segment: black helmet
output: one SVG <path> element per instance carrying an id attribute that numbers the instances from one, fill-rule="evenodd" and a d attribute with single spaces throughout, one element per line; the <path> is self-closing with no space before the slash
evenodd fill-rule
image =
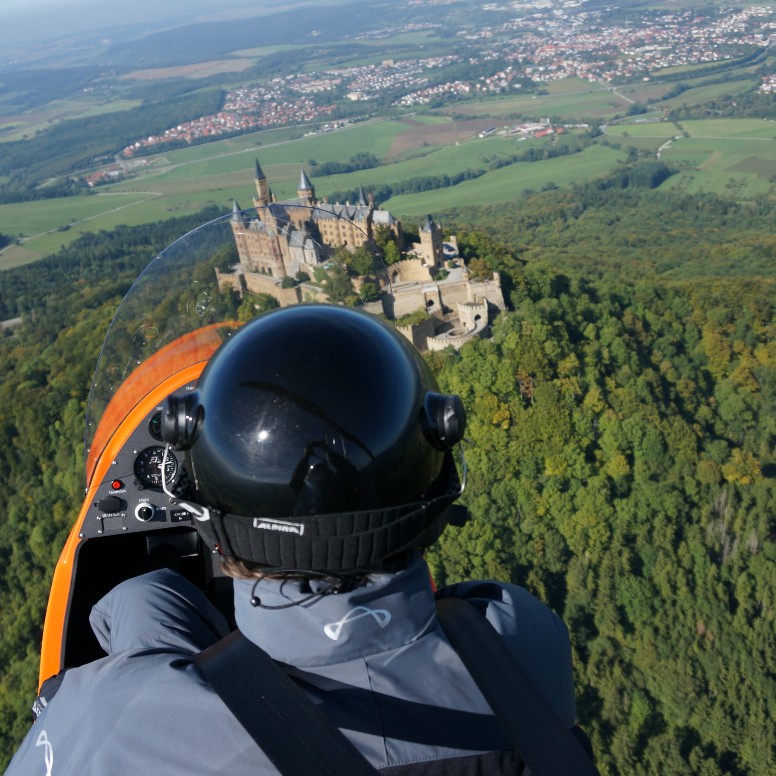
<path id="1" fill-rule="evenodd" d="M 211 358 L 193 395 L 167 400 L 163 437 L 176 448 L 188 450 L 185 466 L 197 503 L 206 508 L 204 519 L 196 521 L 201 532 L 222 554 L 276 568 L 342 573 L 376 569 L 398 553 L 434 542 L 445 527 L 447 509 L 462 491 L 449 450 L 462 438 L 465 418 L 459 397 L 439 395 L 434 378 L 422 358 L 403 336 L 376 318 L 347 308 L 327 305 L 305 305 L 279 310 L 259 317 L 234 333 Z"/>

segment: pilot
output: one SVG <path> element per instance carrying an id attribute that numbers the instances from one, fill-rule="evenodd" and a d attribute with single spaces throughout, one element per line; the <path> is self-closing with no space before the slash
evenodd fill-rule
<path id="1" fill-rule="evenodd" d="M 166 441 L 185 454 L 183 479 L 165 486 L 192 512 L 197 531 L 234 581 L 234 619 L 244 638 L 263 649 L 372 766 L 394 776 L 418 774 L 527 774 L 522 758 L 439 625 L 434 599 L 466 599 L 483 614 L 567 730 L 576 724 L 569 638 L 562 621 L 537 599 L 515 584 L 491 581 L 464 581 L 435 591 L 421 552 L 440 536 L 462 491 L 454 452 L 463 435 L 465 416 L 458 398 L 441 394 L 428 367 L 404 337 L 378 319 L 344 307 L 305 305 L 271 312 L 238 329 L 211 358 L 194 393 L 169 399 L 162 425 Z M 229 633 L 228 621 L 192 582 L 168 567 L 121 583 L 94 607 L 90 621 L 107 657 L 67 671 L 41 693 L 37 719 L 7 771 L 10 776 L 116 774 L 277 774 L 270 758 L 203 676 L 194 656 Z M 303 741 L 316 723 L 302 717 L 292 732 Z"/>

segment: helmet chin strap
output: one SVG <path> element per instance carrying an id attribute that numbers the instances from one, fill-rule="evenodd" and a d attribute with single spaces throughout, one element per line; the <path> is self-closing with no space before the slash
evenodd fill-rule
<path id="1" fill-rule="evenodd" d="M 438 538 L 450 520 L 449 509 L 464 491 L 468 469 L 460 447 L 462 471 L 459 479 L 451 454 L 447 455 L 436 486 L 437 494 L 421 501 L 380 509 L 298 516 L 278 517 L 235 515 L 210 507 L 181 500 L 165 475 L 169 446 L 166 446 L 162 462 L 162 486 L 165 493 L 191 512 L 197 529 L 205 542 L 224 557 L 233 557 L 254 562 L 271 570 L 279 569 L 292 570 L 305 574 L 334 575 L 352 575 L 376 570 L 388 559 L 415 547 L 428 546 Z M 461 526 L 461 519 L 452 519 L 453 524 Z"/>

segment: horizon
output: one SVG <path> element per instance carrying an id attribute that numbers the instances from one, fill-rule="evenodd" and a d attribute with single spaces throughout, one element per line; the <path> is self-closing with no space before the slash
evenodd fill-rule
<path id="1" fill-rule="evenodd" d="M 129 32 L 129 37 L 140 37 L 157 29 L 213 20 L 251 17 L 273 12 L 285 4 L 280 0 L 227 0 L 214 7 L 210 0 L 189 0 L 184 7 L 175 0 L 136 0 L 130 13 L 125 6 L 103 3 L 98 0 L 0 0 L 0 45 L 3 51 L 0 66 L 35 60 L 35 53 L 26 47 L 48 46 L 59 41 L 68 46 L 67 39 L 82 33 L 84 39 L 72 39 L 71 44 L 80 48 L 99 32 Z M 320 5 L 326 4 L 328 0 L 321 0 Z"/>

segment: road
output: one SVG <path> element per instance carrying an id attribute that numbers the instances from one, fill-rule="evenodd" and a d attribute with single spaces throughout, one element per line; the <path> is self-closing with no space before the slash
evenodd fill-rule
<path id="1" fill-rule="evenodd" d="M 618 97 L 631 104 L 635 104 L 637 102 L 635 100 L 619 92 L 617 87 L 612 85 L 601 78 L 596 77 L 596 81 L 602 85 L 605 89 L 611 92 Z"/>

